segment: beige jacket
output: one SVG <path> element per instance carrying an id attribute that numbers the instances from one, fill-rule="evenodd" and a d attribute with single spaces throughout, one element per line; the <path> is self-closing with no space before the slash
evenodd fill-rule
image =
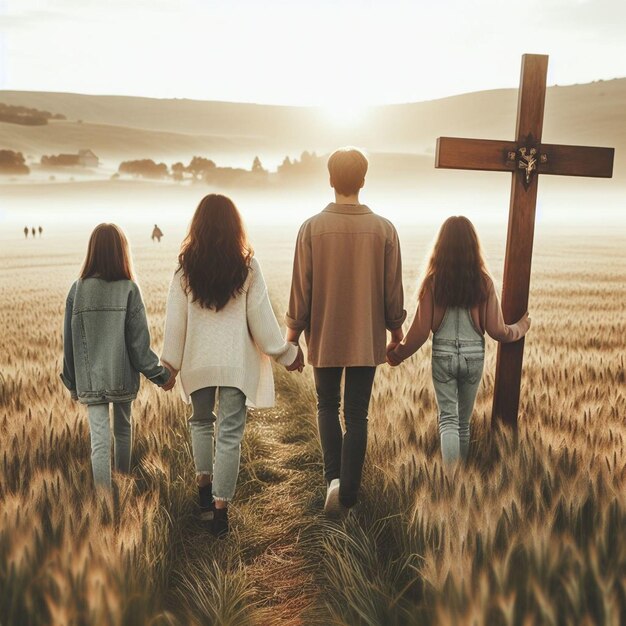
<path id="1" fill-rule="evenodd" d="M 470 310 L 470 314 L 475 328 L 481 335 L 486 331 L 491 337 L 500 342 L 507 343 L 516 341 L 525 335 L 531 325 L 526 315 L 515 324 L 507 325 L 504 320 L 499 300 L 492 280 L 488 279 L 487 288 L 488 296 L 486 301 Z M 428 289 L 422 298 L 420 298 L 415 316 L 410 328 L 404 340 L 395 348 L 394 353 L 399 359 L 404 360 L 416 352 L 427 340 L 431 332 L 436 332 L 442 322 L 446 308 L 434 305 L 432 290 Z"/>
<path id="2" fill-rule="evenodd" d="M 308 362 L 315 367 L 375 366 L 386 361 L 386 329 L 392 330 L 401 327 L 406 315 L 403 305 L 401 254 L 397 233 L 391 222 L 375 214 L 365 205 L 346 205 L 331 203 L 320 213 L 307 220 L 302 226 L 297 237 L 289 306 L 285 325 L 294 330 L 304 330 L 308 349 Z"/>

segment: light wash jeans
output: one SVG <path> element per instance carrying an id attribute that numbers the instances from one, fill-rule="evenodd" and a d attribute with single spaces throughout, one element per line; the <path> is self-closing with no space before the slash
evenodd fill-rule
<path id="1" fill-rule="evenodd" d="M 241 446 L 246 420 L 246 396 L 239 389 L 231 387 L 205 387 L 190 394 L 194 412 L 189 420 L 191 434 L 193 455 L 197 474 L 213 475 L 212 488 L 215 500 L 231 501 L 234 495 L 239 469 Z M 219 398 L 218 415 L 214 412 L 216 397 Z M 217 419 L 217 437 L 215 441 L 214 432 Z"/>
<path id="2" fill-rule="evenodd" d="M 432 375 L 439 411 L 439 428 L 443 461 L 447 466 L 455 463 L 460 459 L 467 460 L 470 437 L 470 420 L 482 374 L 484 362 L 484 338 L 475 328 L 468 309 L 448 308 L 440 326 L 433 337 L 432 348 Z"/>
<path id="3" fill-rule="evenodd" d="M 109 409 L 109 403 L 88 405 L 88 415 L 90 427 L 91 443 L 91 456 L 94 484 L 111 489 L 111 431 Z M 117 471 L 129 473 L 131 460 L 132 440 L 131 402 L 113 402 L 114 467 Z"/>

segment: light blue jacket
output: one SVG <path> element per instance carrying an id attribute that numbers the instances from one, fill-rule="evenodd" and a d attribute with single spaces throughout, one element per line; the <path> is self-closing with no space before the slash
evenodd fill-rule
<path id="1" fill-rule="evenodd" d="M 159 359 L 150 347 L 150 337 L 144 304 L 137 284 L 130 280 L 105 281 L 99 278 L 90 278 L 77 281 L 71 287 L 66 303 L 64 330 L 64 360 L 61 378 L 74 397 L 86 404 L 129 401 L 136 397 L 139 387 L 141 372 L 156 385 L 163 385 L 169 379 L 169 371 L 159 364 Z"/>

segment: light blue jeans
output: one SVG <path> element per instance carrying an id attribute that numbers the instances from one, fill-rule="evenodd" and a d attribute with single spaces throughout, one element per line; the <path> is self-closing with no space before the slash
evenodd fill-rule
<path id="1" fill-rule="evenodd" d="M 111 430 L 109 410 L 109 403 L 88 405 L 88 415 L 90 427 L 91 445 L 91 456 L 94 484 L 111 489 Z M 130 473 L 132 442 L 132 429 L 131 410 L 132 402 L 113 402 L 114 467 L 119 472 Z"/>
<path id="2" fill-rule="evenodd" d="M 231 501 L 234 495 L 239 469 L 242 441 L 246 420 L 246 396 L 239 389 L 231 387 L 205 387 L 190 394 L 194 412 L 189 420 L 194 461 L 197 475 L 213 475 L 213 495 L 216 500 Z M 217 396 L 219 400 L 217 416 L 214 411 Z M 213 436 L 217 420 L 217 439 Z"/>
<path id="3" fill-rule="evenodd" d="M 467 460 L 470 438 L 470 420 L 482 375 L 484 363 L 484 338 L 474 326 L 468 309 L 448 308 L 441 324 L 433 337 L 432 350 L 432 377 L 439 410 L 439 428 L 443 461 L 447 465 L 455 464 L 459 459 Z"/>

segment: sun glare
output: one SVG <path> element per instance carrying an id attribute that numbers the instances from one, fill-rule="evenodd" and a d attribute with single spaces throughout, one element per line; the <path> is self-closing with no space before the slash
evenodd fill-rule
<path id="1" fill-rule="evenodd" d="M 361 124 L 364 120 L 366 116 L 366 108 L 362 105 L 354 103 L 334 103 L 322 107 L 324 117 L 333 124 L 339 127 L 355 127 Z"/>

